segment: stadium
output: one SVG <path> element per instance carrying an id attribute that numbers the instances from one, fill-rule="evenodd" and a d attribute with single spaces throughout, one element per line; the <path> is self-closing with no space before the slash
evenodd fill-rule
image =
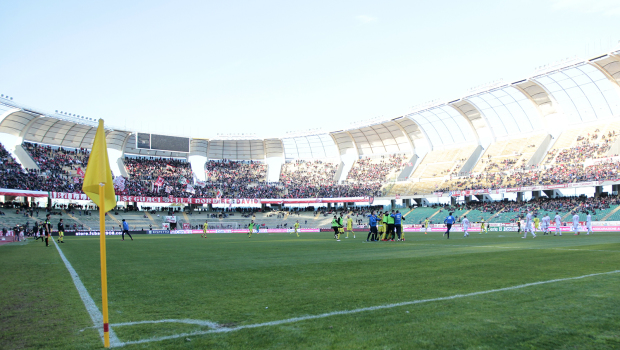
<path id="1" fill-rule="evenodd" d="M 428 348 L 566 348 L 611 349 L 620 347 L 617 283 L 620 276 L 620 173 L 620 45 L 584 59 L 573 58 L 538 68 L 533 74 L 510 82 L 498 81 L 469 90 L 466 94 L 420 105 L 401 115 L 358 122 L 346 129 L 297 131 L 265 139 L 251 133 L 237 133 L 222 124 L 215 138 L 193 129 L 188 137 L 104 124 L 106 149 L 117 205 L 100 220 L 97 204 L 82 190 L 100 120 L 60 110 L 49 111 L 20 103 L 11 96 L 0 94 L 0 210 L 2 282 L 7 292 L 0 305 L 0 338 L 7 348 L 99 348 L 104 346 L 104 327 L 112 348 L 321 348 Z M 107 244 L 109 305 L 102 306 L 99 249 L 101 225 L 105 226 Z M 43 240 L 43 224 L 51 221 L 50 240 Z M 379 235 L 372 235 L 373 215 L 379 215 Z M 451 234 L 445 235 L 449 217 L 454 217 Z"/>

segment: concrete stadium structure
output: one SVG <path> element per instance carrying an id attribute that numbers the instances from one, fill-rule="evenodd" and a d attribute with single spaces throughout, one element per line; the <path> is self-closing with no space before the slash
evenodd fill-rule
<path id="1" fill-rule="evenodd" d="M 356 160 L 362 157 L 379 157 L 386 154 L 405 154 L 410 163 L 393 180 L 395 184 L 407 184 L 441 179 L 447 173 L 465 174 L 473 172 L 490 146 L 499 142 L 535 138 L 535 147 L 524 161 L 528 164 L 539 164 L 563 131 L 571 126 L 618 121 L 620 114 L 620 49 L 586 60 L 573 60 L 540 69 L 530 77 L 510 83 L 495 83 L 473 91 L 462 97 L 445 102 L 431 103 L 397 117 L 361 125 L 345 130 L 336 130 L 324 133 L 290 136 L 268 139 L 221 138 L 207 139 L 195 134 L 190 140 L 189 152 L 136 149 L 136 133 L 128 130 L 108 129 L 106 133 L 112 170 L 116 174 L 128 176 L 122 162 L 125 155 L 186 158 L 199 179 L 204 180 L 204 165 L 207 160 L 222 159 L 265 162 L 269 166 L 267 181 L 277 183 L 282 163 L 297 159 L 328 159 L 339 164 L 335 180 L 344 181 Z M 0 138 L 5 146 L 25 168 L 37 168 L 36 164 L 22 148 L 22 142 L 31 142 L 71 148 L 91 148 L 96 128 L 96 120 L 61 112 L 47 113 L 23 106 L 0 96 Z M 403 198 L 421 198 L 431 195 L 430 190 L 423 194 L 404 193 Z M 608 154 L 620 154 L 620 146 L 617 140 Z M 447 155 L 456 161 L 440 162 Z M 386 188 L 387 197 L 393 198 L 394 192 Z"/>

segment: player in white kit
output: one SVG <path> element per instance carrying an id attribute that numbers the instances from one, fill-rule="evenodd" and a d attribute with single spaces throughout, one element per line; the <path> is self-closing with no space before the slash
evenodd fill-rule
<path id="1" fill-rule="evenodd" d="M 556 214 L 554 218 L 555 220 L 556 230 L 554 235 L 555 237 L 558 233 L 560 237 L 562 235 L 560 227 L 561 225 L 561 216 L 558 215 L 560 214 L 556 212 Z"/>
<path id="2" fill-rule="evenodd" d="M 528 231 L 532 233 L 533 238 L 536 238 L 536 234 L 534 233 L 533 224 L 532 219 L 533 221 L 533 217 L 531 212 L 528 212 L 527 216 L 526 214 L 526 226 L 524 232 L 524 237 L 521 238 L 526 238 L 527 236 Z"/>
<path id="3" fill-rule="evenodd" d="M 462 225 L 463 225 L 464 237 L 468 237 L 469 235 L 468 230 L 470 223 L 466 216 L 463 216 Z"/>
<path id="4" fill-rule="evenodd" d="M 585 213 L 587 214 L 586 221 L 587 235 L 590 235 L 588 234 L 593 233 L 592 231 L 592 227 L 591 214 L 588 212 Z"/>
<path id="5" fill-rule="evenodd" d="M 543 217 L 542 222 L 542 229 L 544 233 L 544 235 L 548 235 L 549 233 L 550 220 L 551 220 L 548 214 L 547 214 Z"/>
<path id="6" fill-rule="evenodd" d="M 579 216 L 578 214 L 574 214 L 573 219 L 573 232 L 575 232 L 574 236 L 575 235 L 579 235 L 580 234 L 579 229 Z"/>

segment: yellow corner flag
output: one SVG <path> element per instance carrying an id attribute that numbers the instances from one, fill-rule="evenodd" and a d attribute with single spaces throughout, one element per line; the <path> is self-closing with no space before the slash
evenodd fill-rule
<path id="1" fill-rule="evenodd" d="M 101 271 L 102 301 L 103 326 L 104 336 L 104 345 L 107 349 L 110 345 L 110 338 L 108 318 L 107 277 L 105 236 L 105 213 L 116 207 L 116 199 L 107 151 L 106 138 L 104 127 L 104 121 L 99 118 L 99 123 L 93 144 L 92 149 L 86 171 L 82 190 L 92 201 L 99 205 L 100 227 L 100 249 Z"/>
<path id="2" fill-rule="evenodd" d="M 100 184 L 105 184 L 104 198 L 103 205 L 99 207 L 103 209 L 104 213 L 109 211 L 116 206 L 116 196 L 114 191 L 113 182 L 107 151 L 106 137 L 104 129 L 104 121 L 100 119 L 96 134 L 94 140 L 88 164 L 86 170 L 82 190 L 93 202 L 99 205 L 101 203 L 100 196 Z"/>

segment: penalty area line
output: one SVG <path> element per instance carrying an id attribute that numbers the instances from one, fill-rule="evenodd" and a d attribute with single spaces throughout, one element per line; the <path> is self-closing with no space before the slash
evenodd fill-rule
<path id="1" fill-rule="evenodd" d="M 185 337 L 217 333 L 225 333 L 248 329 L 279 325 L 324 318 L 333 316 L 354 314 L 363 312 L 380 310 L 425 303 L 450 300 L 494 293 L 515 290 L 535 286 L 559 282 L 583 279 L 585 278 L 620 273 L 620 269 L 608 272 L 596 273 L 574 277 L 563 278 L 529 283 L 514 286 L 456 295 L 429 299 L 425 299 L 382 305 L 349 310 L 337 311 L 314 315 L 310 315 L 280 320 L 234 327 L 220 327 L 208 330 L 191 332 L 159 337 L 155 337 L 134 341 L 122 342 L 113 346 L 121 346 L 154 342 L 175 339 Z M 178 323 L 203 324 L 212 327 L 213 325 L 210 321 L 190 320 L 160 320 L 158 321 L 146 321 L 130 322 L 111 325 L 112 326 L 128 326 L 149 323 L 166 323 L 171 322 Z"/>
<path id="2" fill-rule="evenodd" d="M 102 342 L 104 337 L 103 326 L 103 315 L 96 305 L 94 301 L 83 284 L 77 273 L 65 256 L 55 240 L 52 240 L 58 251 L 60 256 L 69 272 L 73 280 L 75 286 L 95 327 L 92 328 L 97 328 Z M 116 335 L 110 326 L 109 331 L 110 346 L 119 346 L 123 344 Z"/>

